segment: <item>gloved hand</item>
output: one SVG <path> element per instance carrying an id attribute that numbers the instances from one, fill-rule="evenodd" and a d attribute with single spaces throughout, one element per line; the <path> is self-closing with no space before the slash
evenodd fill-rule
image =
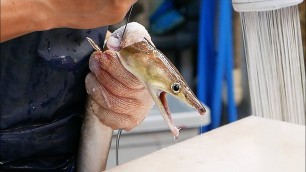
<path id="1" fill-rule="evenodd" d="M 126 40 L 120 41 L 121 36 L 123 28 L 120 28 L 112 34 L 108 41 L 108 46 L 109 50 L 102 52 L 97 51 L 92 54 L 89 61 L 89 65 L 91 72 L 87 76 L 85 81 L 86 83 L 86 89 L 89 95 L 87 110 L 93 113 L 99 118 L 101 122 L 113 129 L 119 129 L 130 130 L 139 124 L 145 117 L 153 106 L 154 102 L 149 93 L 136 77 L 129 72 L 123 67 L 116 54 L 115 51 L 120 50 L 120 47 L 125 47 L 139 40 L 139 38 L 143 39 L 144 36 L 150 39 L 150 37 L 145 29 L 143 28 L 145 32 L 141 33 L 132 30 L 132 28 L 126 31 L 125 36 Z"/>

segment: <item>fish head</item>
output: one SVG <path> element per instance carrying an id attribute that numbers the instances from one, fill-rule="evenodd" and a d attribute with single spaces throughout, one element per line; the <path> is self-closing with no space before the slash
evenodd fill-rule
<path id="1" fill-rule="evenodd" d="M 139 79 L 146 87 L 149 91 L 152 97 L 159 109 L 166 123 L 170 129 L 175 139 L 178 138 L 180 129 L 176 127 L 173 121 L 166 98 L 166 95 L 169 94 L 190 106 L 196 109 L 201 115 L 205 114 L 206 110 L 197 98 L 188 85 L 180 73 L 177 69 L 166 56 L 162 53 L 150 42 L 146 39 L 142 40 L 144 41 L 137 42 L 121 49 L 117 54 L 121 62 L 125 68 Z"/>

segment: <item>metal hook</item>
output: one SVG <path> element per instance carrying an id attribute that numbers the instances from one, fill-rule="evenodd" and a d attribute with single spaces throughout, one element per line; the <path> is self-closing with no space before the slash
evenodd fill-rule
<path id="1" fill-rule="evenodd" d="M 127 25 L 129 21 L 131 14 L 131 13 L 133 9 L 133 5 L 132 5 L 129 11 L 129 14 L 126 22 L 125 27 L 122 34 L 121 41 L 122 41 L 127 27 Z M 121 45 L 121 42 L 120 43 Z"/>
<path id="2" fill-rule="evenodd" d="M 117 134 L 116 145 L 116 164 L 118 167 L 119 163 L 119 142 L 122 131 L 122 129 L 119 129 Z"/>
<path id="3" fill-rule="evenodd" d="M 101 51 L 100 47 L 90 38 L 88 37 L 86 37 L 88 41 L 91 45 L 96 51 Z"/>
<path id="4" fill-rule="evenodd" d="M 155 50 L 156 48 L 145 36 L 144 38 L 150 46 L 154 48 Z"/>

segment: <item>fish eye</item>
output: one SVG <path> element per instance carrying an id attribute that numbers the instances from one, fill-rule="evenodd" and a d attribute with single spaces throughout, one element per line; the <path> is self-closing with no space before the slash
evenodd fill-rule
<path id="1" fill-rule="evenodd" d="M 179 83 L 173 83 L 171 86 L 172 91 L 175 93 L 179 93 L 180 92 L 181 86 Z"/>

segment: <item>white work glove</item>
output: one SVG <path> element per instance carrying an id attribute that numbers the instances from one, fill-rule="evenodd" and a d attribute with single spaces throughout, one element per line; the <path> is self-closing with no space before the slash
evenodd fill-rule
<path id="1" fill-rule="evenodd" d="M 136 77 L 126 70 L 121 63 L 115 52 L 128 45 L 143 40 L 143 36 L 150 40 L 150 37 L 144 27 L 140 28 L 128 27 L 125 33 L 124 41 L 120 41 L 123 29 L 123 27 L 115 31 L 108 40 L 107 46 L 110 49 L 103 52 L 96 51 L 92 54 L 89 61 L 89 66 L 91 71 L 87 76 L 85 81 L 87 93 L 89 94 L 87 109 L 89 111 L 98 117 L 102 123 L 114 129 L 123 129 L 129 131 L 143 121 L 143 120 L 153 106 L 154 102 L 149 93 Z"/>

